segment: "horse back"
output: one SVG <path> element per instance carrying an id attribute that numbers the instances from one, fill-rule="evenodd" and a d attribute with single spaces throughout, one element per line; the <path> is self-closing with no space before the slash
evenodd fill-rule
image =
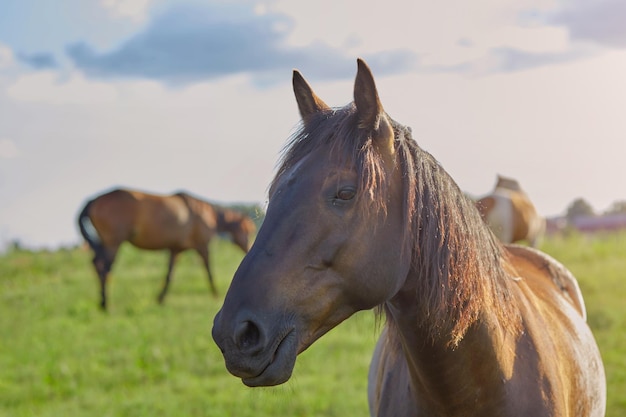
<path id="1" fill-rule="evenodd" d="M 118 247 L 122 242 L 127 241 L 142 249 L 169 249 L 182 250 L 195 246 L 193 233 L 195 228 L 193 215 L 186 201 L 178 195 L 159 195 L 124 189 L 117 189 L 100 196 L 93 201 L 90 211 L 90 218 L 105 245 L 112 247 Z"/>
<path id="2" fill-rule="evenodd" d="M 138 193 L 138 207 L 134 235 L 131 241 L 134 245 L 146 249 L 158 249 L 167 248 L 175 250 L 182 250 L 202 247 L 207 245 L 212 236 L 211 227 L 204 220 L 202 214 L 202 202 L 184 193 L 180 193 L 172 195 L 158 195 Z"/>
<path id="3" fill-rule="evenodd" d="M 586 310 L 581 290 L 576 279 L 570 271 L 557 261 L 544 253 L 538 250 L 524 246 L 516 245 L 507 245 L 506 249 L 514 264 L 515 269 L 522 279 L 539 284 L 542 283 L 550 288 L 558 294 L 563 297 L 571 304 L 584 320 L 586 320 Z"/>

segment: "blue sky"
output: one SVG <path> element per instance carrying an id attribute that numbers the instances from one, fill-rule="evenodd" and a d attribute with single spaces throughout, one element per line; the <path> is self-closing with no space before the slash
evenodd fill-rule
<path id="1" fill-rule="evenodd" d="M 583 1 L 529 0 L 430 1 L 418 0 L 297 2 L 288 0 L 240 1 L 96 0 L 3 0 L 0 11 L 0 246 L 16 238 L 31 246 L 52 246 L 79 242 L 74 218 L 87 198 L 118 185 L 162 193 L 185 189 L 218 202 L 263 202 L 280 150 L 299 119 L 291 88 L 291 70 L 298 67 L 326 102 L 339 107 L 350 101 L 357 57 L 363 57 L 374 71 L 384 108 L 397 120 L 411 126 L 419 143 L 436 156 L 466 192 L 478 196 L 491 190 L 497 173 L 517 178 L 544 215 L 561 214 L 572 200 L 583 196 L 600 212 L 614 201 L 625 199 L 623 157 L 626 153 L 626 82 L 626 4 L 620 0 Z"/>

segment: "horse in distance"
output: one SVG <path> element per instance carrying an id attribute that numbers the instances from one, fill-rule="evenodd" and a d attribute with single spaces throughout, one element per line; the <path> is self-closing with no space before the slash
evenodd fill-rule
<path id="1" fill-rule="evenodd" d="M 522 189 L 517 180 L 498 175 L 496 184 L 492 193 L 478 200 L 476 205 L 483 219 L 498 238 L 504 243 L 513 243 L 526 240 L 533 248 L 538 245 L 545 232 L 546 224 L 545 218 L 539 214 L 529 197 Z"/>
<path id="2" fill-rule="evenodd" d="M 159 303 L 163 303 L 171 281 L 173 267 L 179 254 L 188 249 L 195 250 L 203 260 L 212 293 L 217 294 L 210 263 L 209 244 L 212 238 L 219 233 L 230 234 L 233 242 L 245 252 L 249 251 L 249 238 L 255 230 L 254 222 L 247 216 L 236 211 L 220 207 L 204 201 L 184 192 L 168 195 L 157 195 L 129 189 L 116 189 L 99 196 L 87 202 L 78 217 L 78 224 L 81 234 L 94 252 L 93 264 L 97 272 L 100 284 L 101 308 L 107 310 L 107 279 L 121 244 L 127 241 L 139 249 L 156 250 L 165 249 L 169 251 L 169 265 L 163 286 L 158 298 Z"/>
<path id="3" fill-rule="evenodd" d="M 298 355 L 355 312 L 376 307 L 386 319 L 372 359 L 368 380 L 368 396 L 371 416 L 415 417 L 422 416 L 471 417 L 573 416 L 600 417 L 605 413 L 606 385 L 602 359 L 586 319 L 584 302 L 575 277 L 559 262 L 531 247 L 503 245 L 489 230 L 470 199 L 465 196 L 443 167 L 412 138 L 411 129 L 391 119 L 382 106 L 370 68 L 359 59 L 352 104 L 332 109 L 319 98 L 297 70 L 293 74 L 293 87 L 302 122 L 288 143 L 270 188 L 266 217 L 251 248 L 238 267 L 221 308 L 214 320 L 212 335 L 224 357 L 227 370 L 251 387 L 282 384 L 291 377 Z"/>

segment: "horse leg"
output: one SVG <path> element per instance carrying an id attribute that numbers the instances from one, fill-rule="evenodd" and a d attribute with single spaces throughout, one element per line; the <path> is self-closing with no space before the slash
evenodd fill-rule
<path id="1" fill-rule="evenodd" d="M 115 250 L 108 251 L 104 253 L 96 254 L 93 259 L 93 263 L 99 278 L 100 286 L 100 292 L 101 298 L 100 307 L 103 311 L 107 311 L 107 295 L 106 290 L 108 277 L 118 249 L 113 249 Z"/>
<path id="2" fill-rule="evenodd" d="M 171 277 L 173 268 L 179 252 L 171 250 L 170 249 L 170 253 L 168 269 L 165 279 L 163 287 L 158 297 L 159 304 L 163 304 L 163 303 L 171 281 Z"/>
<path id="3" fill-rule="evenodd" d="M 201 257 L 208 275 L 209 284 L 213 295 L 216 296 L 218 295 L 214 282 L 213 276 L 211 272 L 208 245 L 201 247 L 195 249 Z"/>
<path id="4" fill-rule="evenodd" d="M 93 259 L 92 262 L 97 273 L 100 285 L 100 295 L 101 299 L 100 304 L 100 308 L 105 311 L 107 310 L 106 301 L 106 282 L 107 278 L 106 267 L 106 260 L 104 257 L 96 255 Z"/>

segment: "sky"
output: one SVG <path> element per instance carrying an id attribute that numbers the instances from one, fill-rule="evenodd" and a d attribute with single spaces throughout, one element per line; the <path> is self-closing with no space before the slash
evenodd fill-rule
<path id="1" fill-rule="evenodd" d="M 411 127 L 420 146 L 434 155 L 465 192 L 476 197 L 491 192 L 498 174 L 516 178 L 544 216 L 562 215 L 573 200 L 583 197 L 599 213 L 616 201 L 626 200 L 626 116 L 626 2 L 619 0 L 439 0 L 346 0 L 182 1 L 160 0 L 2 0 L 0 7 L 0 247 L 17 239 L 23 246 L 52 248 L 81 242 L 75 220 L 85 201 L 113 187 L 128 187 L 161 194 L 185 190 L 219 203 L 267 203 L 267 187 L 273 176 L 281 150 L 300 120 L 291 86 L 292 69 L 299 69 L 320 97 L 331 106 L 342 106 L 351 102 L 357 57 L 363 58 L 373 71 L 384 108 L 396 120 Z"/>

